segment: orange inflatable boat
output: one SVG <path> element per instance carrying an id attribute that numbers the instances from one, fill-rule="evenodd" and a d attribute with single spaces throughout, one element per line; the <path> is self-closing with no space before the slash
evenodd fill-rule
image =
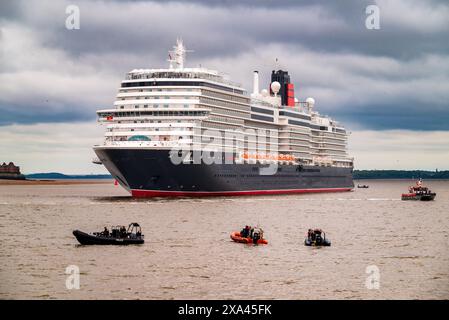
<path id="1" fill-rule="evenodd" d="M 230 236 L 233 241 L 240 243 L 244 243 L 251 244 L 255 242 L 253 241 L 256 241 L 255 244 L 268 244 L 268 241 L 265 239 L 259 239 L 255 240 L 249 237 L 242 237 L 240 233 L 240 232 L 235 231 L 237 232 L 232 232 Z"/>

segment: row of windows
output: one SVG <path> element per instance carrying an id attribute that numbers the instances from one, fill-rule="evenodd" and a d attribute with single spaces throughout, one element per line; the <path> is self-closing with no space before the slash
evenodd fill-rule
<path id="1" fill-rule="evenodd" d="M 220 99 L 233 101 L 247 104 L 249 103 L 249 99 L 245 97 L 241 97 L 229 94 L 221 93 L 209 90 L 202 90 L 202 94 L 208 96 L 218 98 Z"/>
<path id="2" fill-rule="evenodd" d="M 241 125 L 242 123 L 242 121 L 238 119 L 229 118 L 227 117 L 223 117 L 215 115 L 213 115 L 209 117 L 210 120 L 223 122 L 232 124 Z"/>
<path id="3" fill-rule="evenodd" d="M 223 78 L 217 75 L 213 75 L 209 73 L 197 72 L 188 72 L 166 71 L 156 71 L 154 72 L 136 73 L 132 72 L 128 73 L 126 79 L 131 80 L 142 79 L 165 78 L 172 78 L 195 79 L 202 79 L 206 78 L 213 81 L 221 81 Z"/>
<path id="4" fill-rule="evenodd" d="M 172 88 L 163 88 L 165 89 L 160 88 L 154 89 L 150 88 L 147 88 L 143 89 L 119 89 L 119 93 L 133 93 L 152 92 L 186 92 L 184 91 L 191 92 L 196 92 L 200 93 L 201 92 L 199 89 L 187 88 L 174 89 Z"/>
<path id="5" fill-rule="evenodd" d="M 197 122 L 197 120 L 186 119 L 180 120 L 171 119 L 167 120 L 153 120 L 143 119 L 141 120 L 123 120 L 116 122 L 119 123 L 124 123 L 122 124 L 131 123 L 166 123 L 170 125 L 170 124 L 174 123 L 193 124 Z"/>
<path id="6" fill-rule="evenodd" d="M 341 154 L 341 153 L 346 154 L 346 152 L 347 151 L 338 149 L 330 148 L 319 148 L 321 149 L 317 149 L 319 150 L 314 152 L 331 152 Z M 316 150 L 315 148 L 314 150 Z"/>
<path id="7" fill-rule="evenodd" d="M 286 111 L 280 111 L 279 114 L 281 116 L 287 116 L 291 117 L 296 118 L 307 120 L 311 120 L 311 118 L 310 116 L 302 115 L 294 113 L 293 113 Z"/>
<path id="8" fill-rule="evenodd" d="M 124 88 L 134 87 L 163 86 L 185 86 L 206 87 L 240 94 L 244 94 L 243 90 L 236 89 L 228 87 L 210 83 L 201 81 L 171 81 L 156 80 L 152 81 L 130 82 L 122 82 L 121 87 Z"/>
<path id="9" fill-rule="evenodd" d="M 290 133 L 290 138 L 305 139 L 310 139 L 310 135 L 305 133 L 303 134 L 294 133 Z"/>
<path id="10" fill-rule="evenodd" d="M 266 121 L 270 122 L 274 122 L 274 121 L 273 117 L 264 116 L 256 114 L 251 114 L 251 119 Z"/>
<path id="11" fill-rule="evenodd" d="M 215 123 L 216 122 L 203 121 L 202 126 L 203 128 L 207 129 L 209 128 L 223 130 L 234 130 L 240 127 L 238 126 L 230 125 Z"/>
<path id="12" fill-rule="evenodd" d="M 190 132 L 194 131 L 191 128 L 175 127 L 130 127 L 127 127 L 123 128 L 108 128 L 107 131 L 112 132 L 134 131 L 160 131 L 158 130 L 167 131 L 183 131 Z M 140 122 L 143 123 L 145 122 Z"/>
<path id="13" fill-rule="evenodd" d="M 136 112 L 131 111 L 127 112 L 117 112 L 103 113 L 99 113 L 99 117 L 128 117 L 149 116 L 205 116 L 209 113 L 206 111 L 140 111 Z"/>
<path id="14" fill-rule="evenodd" d="M 315 125 L 314 124 L 310 124 L 306 122 L 294 120 L 288 119 L 288 124 L 296 125 L 300 126 L 307 127 L 314 129 L 321 130 L 327 130 L 327 127 Z"/>
<path id="15" fill-rule="evenodd" d="M 237 177 L 237 175 L 233 174 L 216 174 L 213 176 L 218 177 Z"/>
<path id="16" fill-rule="evenodd" d="M 205 106 L 212 110 L 212 113 L 220 115 L 227 115 L 242 118 L 248 118 L 249 116 L 250 115 L 246 114 L 233 110 L 217 108 L 218 107 L 213 107 Z"/>
<path id="17" fill-rule="evenodd" d="M 105 138 L 106 141 L 159 141 L 163 142 L 167 141 L 176 141 L 181 142 L 181 141 L 190 139 L 190 137 L 186 136 L 133 136 L 123 135 L 119 135 L 117 136 L 110 136 Z M 138 139 L 133 139 L 133 138 L 137 138 Z"/>
<path id="18" fill-rule="evenodd" d="M 248 128 L 257 130 L 260 129 L 264 129 L 277 131 L 278 130 L 278 126 L 274 124 L 263 123 L 257 122 L 257 123 L 250 120 L 246 120 L 245 123 L 245 124 Z"/>
<path id="19" fill-rule="evenodd" d="M 274 111 L 272 110 L 265 109 L 256 107 L 251 107 L 251 111 L 254 112 L 262 113 L 272 115 L 274 115 Z"/>
<path id="20" fill-rule="evenodd" d="M 196 105 L 190 105 L 186 104 L 180 105 L 175 105 L 165 104 L 161 105 L 157 104 L 150 104 L 152 105 L 146 104 L 139 104 L 141 105 L 127 106 L 126 107 L 128 108 L 130 107 L 136 109 L 143 108 L 147 108 L 150 106 L 153 108 L 159 108 L 160 106 L 164 108 L 175 107 L 180 107 L 182 106 L 184 108 L 194 107 Z M 122 106 L 121 104 L 120 109 L 125 109 L 125 106 L 123 104 Z"/>
<path id="21" fill-rule="evenodd" d="M 189 96 L 178 96 L 168 95 L 166 96 L 161 96 L 163 97 L 155 96 L 149 96 L 139 97 L 141 96 L 129 97 L 124 97 L 120 98 L 121 101 L 132 100 L 139 100 L 142 98 L 144 98 L 141 100 L 150 100 L 167 99 L 165 100 L 174 99 L 179 99 L 186 100 L 193 99 L 197 99 L 197 97 Z"/>
<path id="22" fill-rule="evenodd" d="M 336 144 L 336 143 L 325 141 L 316 141 L 312 140 L 313 144 L 312 145 L 316 147 L 321 146 L 328 146 L 333 148 L 338 147 L 342 149 L 344 149 L 345 143 Z"/>
<path id="23" fill-rule="evenodd" d="M 249 111 L 249 109 L 247 106 L 243 106 L 232 102 L 224 101 L 206 97 L 200 97 L 200 103 L 206 103 L 208 104 L 220 106 L 228 108 L 241 110 L 244 111 Z"/>
<path id="24" fill-rule="evenodd" d="M 324 141 L 329 140 L 346 141 L 348 137 L 344 136 L 340 136 L 339 134 L 327 132 L 320 132 L 320 134 L 317 133 L 312 131 L 312 139 L 322 140 Z"/>

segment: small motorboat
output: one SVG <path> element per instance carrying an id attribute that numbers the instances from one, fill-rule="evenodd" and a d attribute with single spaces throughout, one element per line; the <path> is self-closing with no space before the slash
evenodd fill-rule
<path id="1" fill-rule="evenodd" d="M 113 226 L 110 233 L 106 226 L 103 232 L 95 232 L 91 234 L 83 232 L 79 230 L 74 230 L 73 234 L 81 245 L 121 245 L 140 244 L 144 244 L 144 236 L 141 232 L 141 226 L 137 223 L 130 223 L 127 229 L 125 226 Z"/>
<path id="2" fill-rule="evenodd" d="M 307 236 L 304 242 L 305 246 L 331 246 L 331 242 L 326 237 L 325 233 L 320 229 L 309 229 L 308 232 Z"/>
<path id="3" fill-rule="evenodd" d="M 268 244 L 267 240 L 263 238 L 263 230 L 260 228 L 248 228 L 248 226 L 245 228 L 240 232 L 236 231 L 231 233 L 230 237 L 234 241 L 239 243 L 254 244 Z"/>
<path id="4" fill-rule="evenodd" d="M 433 201 L 436 195 L 437 194 L 433 192 L 428 188 L 423 186 L 422 183 L 422 179 L 421 178 L 418 182 L 417 180 L 416 186 L 410 186 L 409 189 L 409 193 L 402 194 L 401 199 L 404 200 L 428 201 Z"/>
<path id="5" fill-rule="evenodd" d="M 357 185 L 357 188 L 369 188 L 369 185 Z"/>

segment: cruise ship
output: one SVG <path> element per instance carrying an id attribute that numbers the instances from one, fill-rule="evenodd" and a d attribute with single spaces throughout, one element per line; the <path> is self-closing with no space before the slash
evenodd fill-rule
<path id="1" fill-rule="evenodd" d="M 312 97 L 301 102 L 295 95 L 294 86 L 286 70 L 273 70 L 268 88 L 260 90 L 258 71 L 254 71 L 252 92 L 248 93 L 242 86 L 229 80 L 227 76 L 217 71 L 201 67 L 191 68 L 184 66 L 187 51 L 181 39 L 176 44 L 169 53 L 169 68 L 159 69 L 136 69 L 129 72 L 121 83 L 113 108 L 97 110 L 98 122 L 106 127 L 103 143 L 93 147 L 97 157 L 94 162 L 105 166 L 117 182 L 135 197 L 196 196 L 228 196 L 351 191 L 354 187 L 352 176 L 353 162 L 347 151 L 348 133 L 344 127 L 329 117 L 321 115 L 315 110 L 315 101 Z"/>

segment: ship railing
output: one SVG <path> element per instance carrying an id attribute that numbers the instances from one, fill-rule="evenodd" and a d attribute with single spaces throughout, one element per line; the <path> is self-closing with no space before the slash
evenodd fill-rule
<path id="1" fill-rule="evenodd" d="M 228 79 L 224 78 L 224 75 L 220 74 L 217 75 L 204 72 L 169 72 L 171 71 L 163 72 L 148 72 L 142 71 L 140 72 L 132 72 L 127 74 L 126 80 L 155 79 L 199 79 L 212 81 L 227 84 L 235 87 L 242 88 L 241 84 Z"/>
<path id="2" fill-rule="evenodd" d="M 106 146 L 126 146 L 153 147 L 181 147 L 189 143 L 180 143 L 177 141 L 105 141 L 104 144 Z"/>

